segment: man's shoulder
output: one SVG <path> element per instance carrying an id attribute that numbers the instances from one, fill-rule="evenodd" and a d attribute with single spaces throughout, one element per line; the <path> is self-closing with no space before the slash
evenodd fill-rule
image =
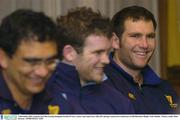
<path id="1" fill-rule="evenodd" d="M 0 98 L 0 114 L 10 113 L 11 111 L 11 107 L 12 109 L 13 104 L 11 104 L 11 102 L 7 100 L 2 98 L 1 96 Z"/>
<path id="2" fill-rule="evenodd" d="M 176 93 L 173 87 L 169 81 L 170 80 L 165 80 L 161 79 L 161 84 L 159 86 L 161 89 L 162 90 L 165 92 L 172 93 L 172 94 L 176 94 Z"/>
<path id="3" fill-rule="evenodd" d="M 113 101 L 117 101 L 115 100 L 120 101 L 121 101 L 125 103 L 128 103 L 129 101 L 123 94 L 113 87 L 114 86 L 109 85 L 108 81 L 109 83 L 108 79 L 107 81 L 104 81 L 101 85 L 101 89 L 103 90 L 101 90 L 104 94 L 104 96 Z"/>
<path id="4" fill-rule="evenodd" d="M 66 100 L 59 91 L 57 93 L 55 90 L 57 88 L 52 89 L 54 90 L 47 89 L 45 89 L 47 90 L 43 92 L 45 93 L 42 93 L 36 96 L 36 99 L 34 99 L 34 103 L 32 107 L 32 110 L 31 110 L 34 114 L 34 112 L 37 113 L 55 114 L 67 113 L 71 113 L 72 110 L 71 110 L 70 106 Z"/>

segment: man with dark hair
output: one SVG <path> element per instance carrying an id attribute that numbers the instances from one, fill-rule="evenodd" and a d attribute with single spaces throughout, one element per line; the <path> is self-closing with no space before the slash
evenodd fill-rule
<path id="1" fill-rule="evenodd" d="M 61 93 L 64 98 L 71 104 L 74 110 L 74 113 L 89 113 L 93 114 L 110 113 L 133 113 L 133 109 L 132 106 L 126 98 L 120 93 L 113 88 L 109 87 L 108 85 L 104 84 L 107 78 L 104 73 L 104 69 L 105 65 L 109 63 L 108 54 L 111 48 L 111 39 L 112 35 L 110 23 L 109 19 L 104 17 L 98 12 L 91 11 L 93 9 L 83 7 L 70 10 L 67 15 L 59 17 L 57 20 L 59 31 L 59 36 L 62 50 L 60 50 L 62 57 L 62 62 L 58 66 L 56 72 L 51 81 L 54 85 L 59 87 L 59 90 L 57 90 L 57 94 Z"/>
<path id="2" fill-rule="evenodd" d="M 46 92 L 45 88 L 47 81 L 54 70 L 57 63 L 58 49 L 56 35 L 57 31 L 57 27 L 51 19 L 40 12 L 36 12 L 29 10 L 22 9 L 14 12 L 9 15 L 3 19 L 0 28 L 0 90 L 0 114 L 10 114 L 27 113 L 25 114 L 34 113 L 63 113 L 68 112 L 68 108 L 66 108 L 66 104 L 64 98 L 60 98 L 54 99 L 51 95 Z"/>
<path id="3" fill-rule="evenodd" d="M 153 14 L 146 9 L 142 7 L 136 6 L 131 6 L 126 8 L 125 8 L 115 14 L 112 19 L 112 26 L 113 34 L 112 41 L 112 46 L 114 50 L 110 55 L 110 64 L 105 68 L 105 72 L 109 79 L 107 80 L 112 87 L 117 89 L 121 93 L 128 98 L 133 104 L 135 109 L 135 113 L 152 113 L 150 114 L 171 113 L 177 106 L 177 98 L 176 94 L 169 84 L 165 80 L 161 80 L 153 71 L 148 64 L 149 61 L 154 52 L 156 44 L 155 34 L 156 26 L 156 22 Z"/>

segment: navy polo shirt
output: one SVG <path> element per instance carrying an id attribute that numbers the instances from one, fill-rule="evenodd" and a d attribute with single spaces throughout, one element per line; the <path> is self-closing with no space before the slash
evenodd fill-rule
<path id="1" fill-rule="evenodd" d="M 116 89 L 125 96 L 129 99 L 130 99 L 134 106 L 135 112 L 136 113 L 141 113 L 145 114 L 146 113 L 155 114 L 168 113 L 172 113 L 176 109 L 177 105 L 178 98 L 175 92 L 168 82 L 165 80 L 161 80 L 154 72 L 149 66 L 147 66 L 142 70 L 143 80 L 144 80 L 142 85 L 140 86 L 136 83 L 134 82 L 133 78 L 118 65 L 113 61 L 112 54 L 110 56 L 110 64 L 106 66 L 105 71 L 105 72 L 108 77 L 108 79 L 106 83 Z"/>
<path id="2" fill-rule="evenodd" d="M 90 114 L 103 114 L 124 113 L 122 114 L 129 113 L 134 113 L 134 110 L 132 105 L 128 99 L 126 98 L 120 93 L 115 89 L 106 84 L 104 84 L 106 81 L 100 84 L 91 83 L 86 85 L 82 87 L 80 83 L 79 75 L 74 66 L 63 63 L 59 63 L 58 65 L 55 73 L 51 79 L 49 83 L 49 86 L 53 87 L 54 85 L 58 87 L 56 95 L 62 95 L 71 105 L 74 111 L 73 113 L 83 114 L 81 113 Z"/>
<path id="3" fill-rule="evenodd" d="M 44 91 L 34 96 L 33 99 L 32 104 L 29 110 L 25 110 L 20 108 L 16 102 L 14 101 L 12 96 L 7 86 L 7 85 L 4 80 L 1 73 L 0 74 L 0 114 L 54 114 L 67 113 L 71 112 L 71 108 L 70 107 L 63 97 L 59 96 L 60 97 L 53 97 L 50 92 L 52 92 L 55 90 L 53 89 L 52 89 L 48 91 Z"/>

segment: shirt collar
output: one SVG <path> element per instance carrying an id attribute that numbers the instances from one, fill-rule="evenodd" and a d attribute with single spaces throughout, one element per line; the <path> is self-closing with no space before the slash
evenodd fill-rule
<path id="1" fill-rule="evenodd" d="M 157 74 L 153 71 L 149 65 L 147 65 L 147 67 L 146 65 L 142 71 L 142 74 L 144 79 L 143 84 L 146 85 L 156 85 L 161 83 L 161 80 Z M 131 75 L 130 75 L 125 71 L 118 65 L 117 65 L 113 59 L 113 53 L 111 53 L 109 57 L 110 59 L 110 63 L 112 66 L 113 67 L 122 74 L 125 78 L 131 82 L 135 83 Z"/>
<path id="2" fill-rule="evenodd" d="M 10 91 L 3 77 L 2 72 L 0 72 L 0 97 L 2 97 L 2 98 L 7 100 L 12 101 L 13 104 L 17 104 L 14 100 Z M 52 99 L 52 97 L 48 92 L 44 90 L 44 91 L 41 92 L 41 93 L 34 95 L 34 96 L 31 107 L 29 108 L 32 109 L 32 107 L 36 107 L 34 104 L 38 105 L 36 104 L 41 103 L 45 101 L 48 102 Z M 21 109 L 20 107 L 18 108 L 22 110 L 19 112 L 23 113 L 27 113 L 31 110 L 27 110 Z"/>
<path id="3" fill-rule="evenodd" d="M 96 82 L 92 81 L 93 82 L 89 82 L 83 85 L 82 87 L 86 87 L 86 86 L 98 84 Z M 103 77 L 102 82 L 106 81 L 108 78 L 106 74 L 104 74 Z"/>
<path id="4" fill-rule="evenodd" d="M 65 82 L 70 82 L 67 84 L 72 84 L 73 82 L 74 86 L 78 87 L 80 84 L 80 82 L 79 75 L 74 65 L 72 65 L 62 62 L 60 62 L 57 68 L 58 72 L 65 73 L 61 76 L 62 78 L 61 83 L 62 81 L 62 80 L 66 80 L 67 81 Z M 85 84 L 82 86 L 80 87 L 90 86 L 88 85 L 93 85 L 98 84 L 94 81 L 90 81 L 92 82 L 89 82 Z M 103 77 L 102 81 L 108 80 L 106 79 L 108 78 L 107 75 L 104 74 Z M 68 81 L 67 80 L 68 79 Z"/>
<path id="5" fill-rule="evenodd" d="M 10 90 L 9 90 L 7 85 L 3 77 L 2 72 L 0 72 L 0 97 L 1 97 L 8 100 L 13 101 L 14 101 L 11 93 Z"/>

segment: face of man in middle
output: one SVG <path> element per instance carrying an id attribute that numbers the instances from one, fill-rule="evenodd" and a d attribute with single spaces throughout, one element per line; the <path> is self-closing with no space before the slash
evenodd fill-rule
<path id="1" fill-rule="evenodd" d="M 102 35 L 93 35 L 95 34 L 91 35 L 86 38 L 82 52 L 76 55 L 76 57 L 74 61 L 74 63 L 79 74 L 81 83 L 82 84 L 92 81 L 94 81 L 98 83 L 102 81 L 104 73 L 104 69 L 105 65 L 109 63 L 109 60 L 108 55 L 111 48 L 111 40 L 110 40 L 106 37 Z"/>

